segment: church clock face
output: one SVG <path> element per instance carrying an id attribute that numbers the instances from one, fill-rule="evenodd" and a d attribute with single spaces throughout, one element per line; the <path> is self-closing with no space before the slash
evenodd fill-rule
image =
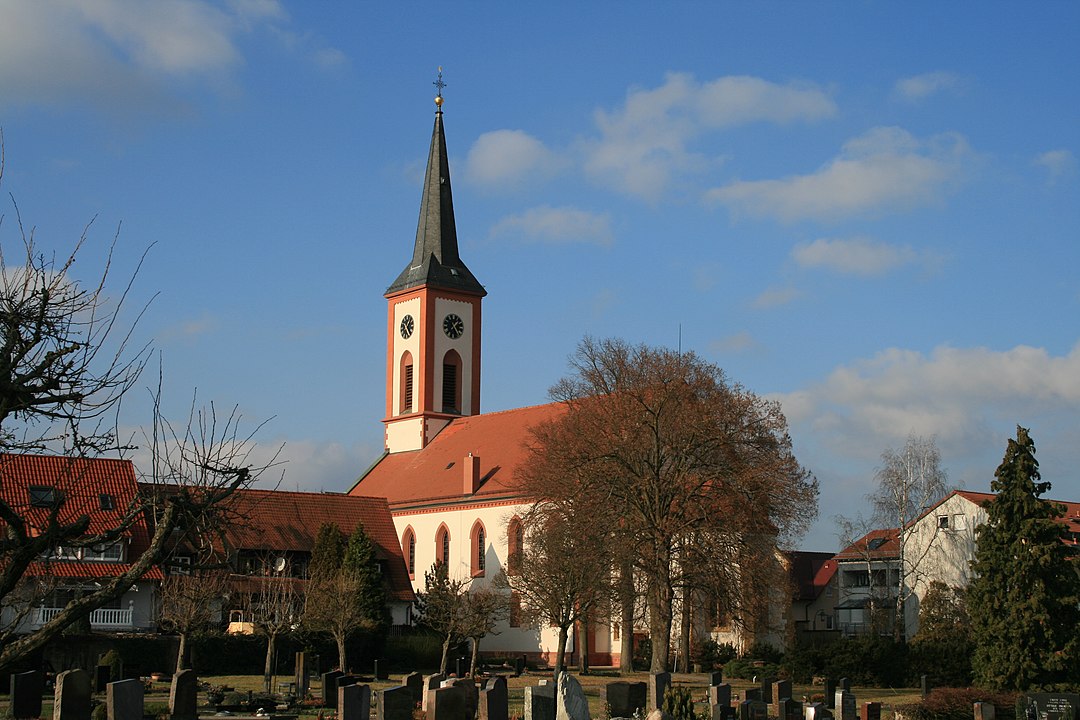
<path id="1" fill-rule="evenodd" d="M 443 331 L 449 338 L 454 339 L 460 338 L 464 331 L 464 324 L 462 319 L 456 314 L 449 314 L 444 318 L 443 325 Z"/>
<path id="2" fill-rule="evenodd" d="M 400 333 L 403 339 L 409 339 L 414 331 L 415 326 L 413 317 L 410 315 L 406 315 L 402 320 L 400 324 Z"/>

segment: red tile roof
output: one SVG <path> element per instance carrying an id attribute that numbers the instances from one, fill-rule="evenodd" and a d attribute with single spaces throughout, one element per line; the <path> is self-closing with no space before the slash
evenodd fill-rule
<path id="1" fill-rule="evenodd" d="M 30 501 L 29 488 L 34 487 L 52 488 L 63 499 L 57 516 L 61 522 L 70 523 L 86 515 L 89 519 L 88 533 L 95 534 L 116 527 L 137 500 L 138 487 L 131 461 L 105 458 L 74 458 L 59 456 L 20 455 L 0 453 L 0 499 L 25 519 L 31 530 L 45 527 L 51 508 L 34 506 Z M 128 563 L 65 561 L 47 564 L 35 563 L 27 571 L 33 575 L 51 574 L 60 577 L 114 577 L 129 569 Z M 149 547 L 150 533 L 142 516 L 124 533 L 128 543 L 127 555 L 129 559 L 138 557 Z M 102 509 L 101 495 L 110 495 L 112 508 Z M 160 571 L 155 568 L 146 578 L 160 577 Z"/>
<path id="2" fill-rule="evenodd" d="M 797 551 L 788 551 L 787 555 L 789 559 L 789 573 L 796 590 L 795 600 L 815 600 L 827 586 L 836 573 L 837 565 L 832 554 L 825 552 Z"/>
<path id="3" fill-rule="evenodd" d="M 838 560 L 890 559 L 899 557 L 899 533 L 897 528 L 873 530 L 833 556 Z"/>
<path id="4" fill-rule="evenodd" d="M 375 546 L 377 559 L 384 561 L 388 574 L 389 593 L 395 600 L 412 601 L 414 597 L 395 528 L 386 500 L 380 497 L 367 497 L 325 493 L 312 493 L 243 489 L 235 494 L 230 511 L 237 519 L 229 523 L 224 532 L 226 542 L 234 550 L 312 552 L 319 529 L 324 523 L 334 523 L 347 536 L 361 523 Z"/>
<path id="5" fill-rule="evenodd" d="M 531 439 L 530 428 L 558 417 L 566 408 L 561 402 L 453 419 L 423 450 L 386 454 L 355 484 L 349 493 L 386 497 L 392 509 L 429 504 L 440 504 L 452 500 L 487 500 L 513 497 L 519 492 L 515 480 L 518 469 L 527 457 L 527 442 Z M 470 453 L 479 459 L 481 481 L 475 494 L 464 493 L 464 460 Z"/>

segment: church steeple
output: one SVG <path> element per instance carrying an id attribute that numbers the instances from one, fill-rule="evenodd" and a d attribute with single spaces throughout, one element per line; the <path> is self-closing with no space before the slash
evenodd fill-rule
<path id="1" fill-rule="evenodd" d="M 411 288 L 422 286 L 437 287 L 485 296 L 486 292 L 459 257 L 448 160 L 443 125 L 441 86 L 440 93 L 436 99 L 437 109 L 423 188 L 413 255 L 409 264 L 386 290 L 386 296 Z"/>
<path id="2" fill-rule="evenodd" d="M 440 69 L 435 123 L 431 141 L 412 260 L 384 293 L 388 303 L 385 437 L 387 450 L 392 453 L 421 449 L 456 417 L 474 415 L 480 412 L 481 302 L 486 292 L 459 257 L 442 112 L 442 81 Z"/>

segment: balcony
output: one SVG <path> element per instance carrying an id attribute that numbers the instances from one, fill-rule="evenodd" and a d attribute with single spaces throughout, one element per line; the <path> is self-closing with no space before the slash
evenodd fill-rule
<path id="1" fill-rule="evenodd" d="M 90 615 L 90 625 L 93 630 L 133 630 L 133 609 L 129 607 L 128 609 L 102 609 L 94 610 Z M 51 620 L 63 610 L 63 608 L 54 608 L 40 607 L 34 609 L 32 614 L 31 623 L 34 628 L 40 627 Z"/>

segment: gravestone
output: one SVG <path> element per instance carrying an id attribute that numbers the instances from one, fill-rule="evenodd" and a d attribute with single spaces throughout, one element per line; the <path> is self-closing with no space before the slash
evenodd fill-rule
<path id="1" fill-rule="evenodd" d="M 864 702 L 860 709 L 860 720 L 881 720 L 881 711 L 882 707 L 880 702 Z M 994 720 L 990 718 L 986 720 Z"/>
<path id="2" fill-rule="evenodd" d="M 738 720 L 768 720 L 768 704 L 761 700 L 745 700 L 739 704 L 738 713 Z"/>
<path id="3" fill-rule="evenodd" d="M 731 684 L 723 683 L 714 686 L 710 686 L 708 690 L 708 699 L 710 707 L 710 712 L 709 716 L 710 720 L 727 720 L 732 717 L 731 698 Z"/>
<path id="4" fill-rule="evenodd" d="M 336 709 L 338 684 L 338 679 L 344 677 L 344 673 L 337 670 L 333 670 L 322 674 L 322 703 L 324 707 L 328 707 Z"/>
<path id="5" fill-rule="evenodd" d="M 647 703 L 647 697 L 648 687 L 646 682 L 617 681 L 608 683 L 605 690 L 607 704 L 612 717 L 631 718 L 637 710 L 644 711 Z"/>
<path id="6" fill-rule="evenodd" d="M 403 677 L 402 684 L 410 689 L 414 702 L 422 702 L 423 694 L 423 676 L 418 672 L 412 672 Z"/>
<path id="7" fill-rule="evenodd" d="M 566 672 L 561 672 L 558 682 L 556 709 L 556 720 L 591 720 L 587 699 L 583 689 L 577 679 Z"/>
<path id="8" fill-rule="evenodd" d="M 743 696 L 744 701 L 748 700 L 761 701 L 764 699 L 760 688 L 751 688 L 744 689 Z"/>
<path id="9" fill-rule="evenodd" d="M 804 706 L 804 720 L 832 720 L 833 716 L 829 708 L 823 703 L 810 703 Z"/>
<path id="10" fill-rule="evenodd" d="M 776 703 L 781 700 L 792 698 L 792 685 L 790 680 L 780 680 L 772 683 L 772 702 Z"/>
<path id="11" fill-rule="evenodd" d="M 480 691 L 477 716 L 479 720 L 508 720 L 509 716 L 508 709 L 508 686 L 506 678 L 502 676 L 495 676 L 487 680 Z"/>
<path id="12" fill-rule="evenodd" d="M 451 679 L 452 686 L 459 688 L 464 693 L 465 701 L 465 712 L 468 720 L 472 720 L 475 716 L 478 703 L 478 689 L 475 680 L 470 677 L 464 678 Z"/>
<path id="13" fill-rule="evenodd" d="M 172 720 L 197 720 L 198 715 L 197 708 L 197 698 L 198 686 L 196 672 L 190 668 L 176 672 L 173 676 L 170 692 L 169 709 Z"/>
<path id="14" fill-rule="evenodd" d="M 776 702 L 777 713 L 776 715 L 779 720 L 802 720 L 803 712 L 803 707 L 801 702 L 792 699 L 789 697 L 780 700 Z"/>
<path id="15" fill-rule="evenodd" d="M 837 689 L 837 685 L 835 679 L 827 676 L 824 680 L 824 704 L 829 709 L 834 709 L 835 694 Z"/>
<path id="16" fill-rule="evenodd" d="M 973 705 L 973 714 L 974 720 L 995 720 L 996 716 L 996 706 L 990 702 L 975 702 Z"/>
<path id="17" fill-rule="evenodd" d="M 556 715 L 554 685 L 527 686 L 524 689 L 524 720 L 555 720 Z"/>
<path id="18" fill-rule="evenodd" d="M 458 657 L 455 662 L 456 674 L 458 678 L 465 677 L 469 667 L 468 659 L 464 657 Z"/>
<path id="19" fill-rule="evenodd" d="M 53 715 L 54 720 L 90 720 L 91 712 L 91 687 L 89 674 L 80 669 L 60 672 L 56 677 L 55 681 Z"/>
<path id="20" fill-rule="evenodd" d="M 371 693 L 369 685 L 352 683 L 347 685 L 339 685 L 338 689 L 337 716 L 338 720 L 370 720 L 370 707 Z"/>
<path id="21" fill-rule="evenodd" d="M 42 672 L 37 671 L 11 674 L 10 685 L 10 715 L 16 720 L 22 720 L 26 718 L 40 718 L 42 709 L 42 695 L 44 691 L 44 684 Z"/>
<path id="22" fill-rule="evenodd" d="M 671 673 L 663 672 L 661 673 L 650 673 L 648 681 L 647 696 L 647 710 L 662 708 L 664 699 L 665 693 L 671 682 Z"/>
<path id="23" fill-rule="evenodd" d="M 99 665 L 95 667 L 94 688 L 95 692 L 100 693 L 106 692 L 107 685 L 112 681 L 111 674 L 111 667 L 107 665 Z"/>
<path id="24" fill-rule="evenodd" d="M 376 680 L 388 680 L 389 663 L 383 659 L 375 659 L 373 662 L 373 675 Z"/>
<path id="25" fill-rule="evenodd" d="M 413 720 L 413 714 L 414 704 L 409 689 L 404 686 L 396 686 L 379 691 L 379 699 L 376 716 L 377 720 Z"/>
<path id="26" fill-rule="evenodd" d="M 1080 716 L 1080 694 L 1072 693 L 1028 693 L 1020 697 L 1018 704 L 1018 713 L 1022 709 L 1026 720 L 1064 720 Z"/>
<path id="27" fill-rule="evenodd" d="M 515 658 L 514 665 L 514 673 L 515 677 L 519 677 L 525 672 L 526 666 L 526 658 L 525 654 Z"/>
<path id="28" fill-rule="evenodd" d="M 920 676 L 920 685 L 921 695 L 924 699 L 931 693 L 932 688 L 927 675 L 924 674 Z"/>
<path id="29" fill-rule="evenodd" d="M 770 705 L 776 699 L 773 695 L 773 690 L 772 686 L 773 680 L 770 678 L 762 678 L 760 682 L 761 696 L 761 700 Z"/>
<path id="30" fill-rule="evenodd" d="M 850 691 L 851 687 L 849 678 L 844 677 L 839 680 L 838 688 L 846 691 Z"/>
<path id="31" fill-rule="evenodd" d="M 422 709 L 426 714 L 429 704 L 429 694 L 440 687 L 442 682 L 446 679 L 445 675 L 440 673 L 424 676 L 422 683 L 422 696 L 421 701 L 422 705 Z"/>
<path id="32" fill-rule="evenodd" d="M 300 651 L 295 653 L 294 679 L 297 697 L 303 699 L 307 694 L 309 689 L 310 675 L 310 660 L 309 655 L 305 652 Z"/>
<path id="33" fill-rule="evenodd" d="M 857 708 L 855 695 L 848 690 L 838 689 L 835 695 L 835 715 L 838 720 L 857 720 Z"/>
<path id="34" fill-rule="evenodd" d="M 428 709 L 425 716 L 427 720 L 469 720 L 467 704 L 466 690 L 464 686 L 449 683 L 433 691 L 429 703 Z"/>
<path id="35" fill-rule="evenodd" d="M 108 720 L 142 720 L 144 709 L 144 686 L 140 679 L 127 679 L 108 683 L 106 687 L 106 711 Z"/>
<path id="36" fill-rule="evenodd" d="M 723 675 L 722 671 L 714 671 L 709 673 L 708 674 L 708 682 L 709 686 L 715 686 L 719 685 L 723 683 Z"/>

